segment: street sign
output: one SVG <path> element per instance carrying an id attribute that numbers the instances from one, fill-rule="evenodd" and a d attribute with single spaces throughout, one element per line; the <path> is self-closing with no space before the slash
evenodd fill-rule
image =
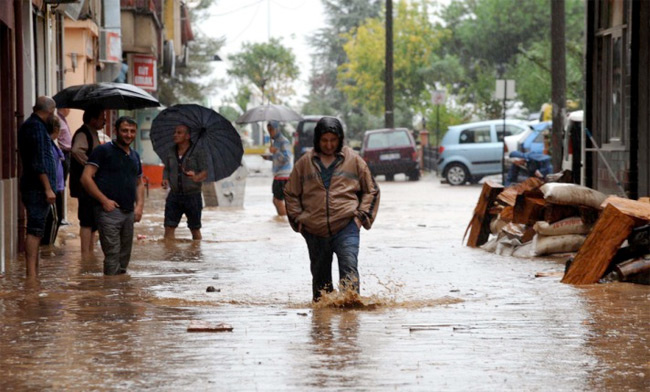
<path id="1" fill-rule="evenodd" d="M 507 80 L 498 79 L 496 82 L 496 86 L 494 98 L 500 100 L 508 99 L 512 99 L 516 98 L 515 85 L 515 80 Z M 505 90 L 505 95 L 504 93 Z"/>
<path id="2" fill-rule="evenodd" d="M 446 91 L 444 90 L 436 90 L 432 92 L 432 94 L 431 99 L 433 104 L 436 105 L 443 105 L 446 99 Z"/>

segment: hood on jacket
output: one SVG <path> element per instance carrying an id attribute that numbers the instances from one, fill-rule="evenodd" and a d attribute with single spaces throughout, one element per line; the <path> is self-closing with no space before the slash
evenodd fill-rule
<path id="1" fill-rule="evenodd" d="M 333 133 L 339 137 L 339 144 L 336 153 L 340 153 L 344 143 L 344 136 L 343 127 L 341 123 L 337 118 L 333 117 L 322 117 L 315 126 L 314 133 L 313 145 L 316 152 L 321 153 L 320 146 L 320 140 L 322 136 L 326 133 Z"/>

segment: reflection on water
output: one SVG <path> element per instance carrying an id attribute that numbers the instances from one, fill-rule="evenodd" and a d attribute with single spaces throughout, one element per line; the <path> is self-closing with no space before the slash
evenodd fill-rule
<path id="1" fill-rule="evenodd" d="M 316 390 L 646 390 L 650 375 L 647 334 L 650 302 L 647 287 L 619 283 L 581 288 L 559 284 L 557 277 L 533 278 L 537 272 L 551 273 L 562 270 L 562 264 L 545 259 L 523 260 L 498 256 L 460 246 L 460 239 L 480 191 L 479 187 L 448 188 L 427 177 L 419 182 L 382 182 L 382 208 L 373 230 L 364 233 L 359 265 L 363 289 L 360 297 L 334 291 L 316 304 L 311 303 L 311 279 L 305 241 L 276 216 L 269 199 L 271 177 L 252 177 L 247 184 L 246 208 L 238 210 L 205 209 L 203 223 L 204 241 L 191 241 L 187 230 L 178 230 L 179 241 L 162 241 L 162 193 L 152 189 L 144 223 L 137 224 L 133 255 L 127 276 L 103 277 L 101 251 L 83 259 L 79 252 L 75 226 L 62 228 L 66 244 L 44 250 L 39 281 L 25 281 L 23 260 L 11 263 L 5 277 L 0 278 L 0 363 L 3 390 L 286 390 L 293 391 Z M 230 333 L 187 333 L 187 326 L 193 320 L 233 325 Z"/>

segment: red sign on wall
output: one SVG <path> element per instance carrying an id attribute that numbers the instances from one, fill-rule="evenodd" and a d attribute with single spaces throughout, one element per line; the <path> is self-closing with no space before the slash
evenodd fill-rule
<path id="1" fill-rule="evenodd" d="M 131 67 L 130 72 L 132 84 L 146 90 L 155 92 L 157 89 L 157 75 L 156 58 L 148 55 L 139 55 L 133 54 L 131 57 Z"/>

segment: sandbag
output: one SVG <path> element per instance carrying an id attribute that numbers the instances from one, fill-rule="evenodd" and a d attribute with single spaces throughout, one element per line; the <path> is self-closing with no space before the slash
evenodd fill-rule
<path id="1" fill-rule="evenodd" d="M 586 235 L 572 234 L 553 236 L 544 236 L 537 233 L 533 239 L 533 251 L 534 255 L 539 256 L 547 254 L 573 252 L 578 251 L 586 239 Z"/>
<path id="2" fill-rule="evenodd" d="M 569 217 L 553 223 L 549 223 L 544 221 L 540 221 L 536 222 L 533 228 L 539 234 L 549 236 L 571 234 L 587 234 L 590 230 L 590 226 L 584 224 L 580 217 Z"/>
<path id="3" fill-rule="evenodd" d="M 534 242 L 530 241 L 516 248 L 512 254 L 512 256 L 522 258 L 529 258 L 533 256 L 534 256 L 533 249 L 533 243 Z"/>
<path id="4" fill-rule="evenodd" d="M 498 234 L 504 226 L 506 226 L 508 223 L 498 217 L 496 217 L 491 220 L 490 225 L 490 230 L 491 234 Z"/>
<path id="5" fill-rule="evenodd" d="M 495 253 L 499 255 L 508 256 L 512 255 L 512 254 L 517 247 L 521 246 L 521 242 L 515 238 L 509 238 L 506 236 L 498 240 L 496 249 Z"/>
<path id="6" fill-rule="evenodd" d="M 495 252 L 497 245 L 498 238 L 495 235 L 493 238 L 488 241 L 484 244 L 480 246 L 480 248 L 486 251 L 493 253 Z"/>
<path id="7" fill-rule="evenodd" d="M 557 204 L 568 205 L 585 205 L 600 210 L 600 206 L 607 197 L 607 195 L 593 189 L 574 184 L 566 183 L 547 183 L 540 187 L 546 201 Z"/>

